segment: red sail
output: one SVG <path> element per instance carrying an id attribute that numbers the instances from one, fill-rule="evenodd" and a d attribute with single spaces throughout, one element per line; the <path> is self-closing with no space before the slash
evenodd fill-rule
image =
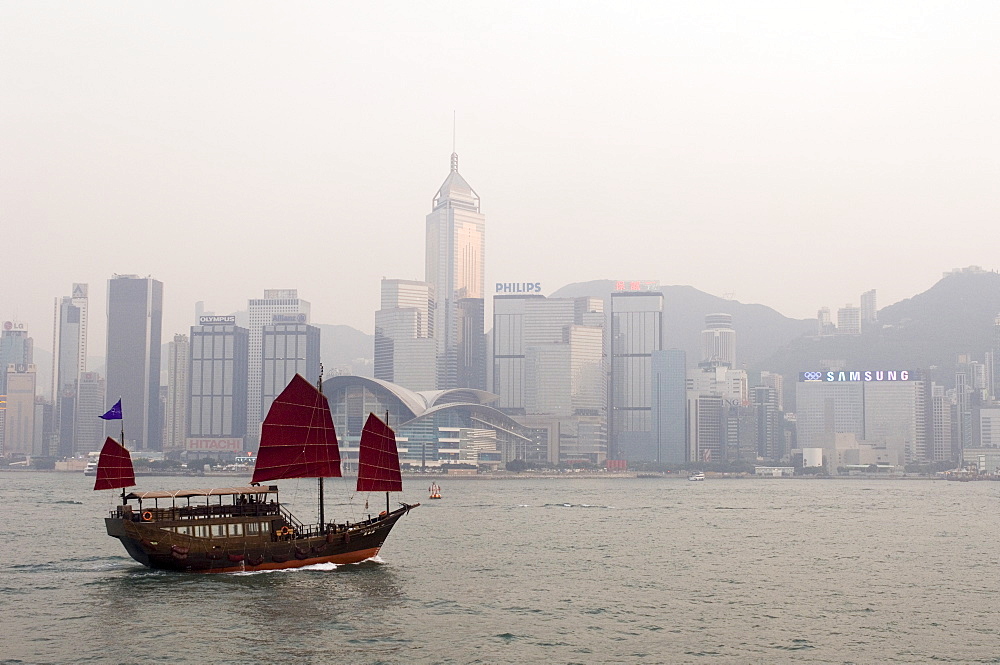
<path id="1" fill-rule="evenodd" d="M 340 458 L 335 431 L 327 399 L 319 390 L 300 375 L 296 374 L 288 385 L 272 404 L 262 427 L 261 440 L 252 481 L 255 483 L 279 479 L 302 478 L 341 477 Z"/>
<path id="2" fill-rule="evenodd" d="M 359 458 L 359 473 L 357 483 L 357 491 L 403 491 L 394 431 L 371 412 L 361 435 Z"/>
<path id="3" fill-rule="evenodd" d="M 94 490 L 117 489 L 136 485 L 133 466 L 129 451 L 115 440 L 108 437 L 100 453 L 95 481 Z"/>

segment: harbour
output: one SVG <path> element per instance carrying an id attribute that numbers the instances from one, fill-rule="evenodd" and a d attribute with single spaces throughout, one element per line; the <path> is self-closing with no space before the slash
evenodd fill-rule
<path id="1" fill-rule="evenodd" d="M 4 604 L 8 627 L 0 641 L 3 663 L 189 663 L 200 662 L 272 663 L 277 649 L 292 662 L 413 663 L 752 663 L 991 662 L 1000 642 L 992 617 L 998 587 L 994 541 L 1000 529 L 994 483 L 943 483 L 934 481 L 754 482 L 726 479 L 697 483 L 658 480 L 526 479 L 495 483 L 451 479 L 443 488 L 445 499 L 427 504 L 403 521 L 375 560 L 351 565 L 207 576 L 148 570 L 130 559 L 102 530 L 99 519 L 116 498 L 92 491 L 92 479 L 79 474 L 23 473 L 0 475 L 0 495 L 14 519 L 5 523 Z M 308 481 L 285 481 L 281 493 L 290 507 L 315 505 L 315 488 Z M 405 478 L 402 501 L 423 499 L 427 483 Z M 365 500 L 330 508 L 362 518 Z M 203 487 L 205 478 L 177 478 L 177 486 Z"/>

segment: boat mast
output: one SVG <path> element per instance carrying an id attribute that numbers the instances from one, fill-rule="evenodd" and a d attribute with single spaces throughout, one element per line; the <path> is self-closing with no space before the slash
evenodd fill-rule
<path id="1" fill-rule="evenodd" d="M 123 414 L 120 421 L 120 445 L 125 449 L 124 430 L 124 419 Z M 121 493 L 122 506 L 126 506 L 126 488 L 122 486 L 122 495 Z M 119 398 L 119 402 L 122 400 Z"/>
<path id="2" fill-rule="evenodd" d="M 323 532 L 325 529 L 324 493 L 324 481 L 323 477 L 318 477 L 318 501 L 319 507 L 318 511 L 320 531 Z M 317 381 L 317 388 L 322 395 L 322 386 L 323 366 L 320 362 L 319 377 Z"/>
<path id="3" fill-rule="evenodd" d="M 389 493 L 390 492 L 386 491 L 386 515 L 388 516 L 390 510 Z M 387 408 L 386 412 L 386 416 L 385 423 L 388 428 L 389 425 L 389 412 Z"/>

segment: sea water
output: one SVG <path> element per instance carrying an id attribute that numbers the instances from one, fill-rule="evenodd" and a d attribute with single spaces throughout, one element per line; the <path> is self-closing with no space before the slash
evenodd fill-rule
<path id="1" fill-rule="evenodd" d="M 93 479 L 79 474 L 0 472 L 0 663 L 733 663 L 1000 663 L 1000 637 L 996 609 L 1000 601 L 1000 483 L 961 483 L 927 480 L 746 480 L 591 479 L 443 480 L 441 501 L 426 501 L 426 480 L 406 478 L 400 499 L 424 504 L 399 521 L 377 559 L 359 564 L 257 573 L 198 575 L 150 571 L 129 558 L 117 540 L 105 535 L 103 518 L 115 503 L 115 492 L 92 492 Z M 347 479 L 327 481 L 327 516 L 354 520 L 385 508 L 384 495 L 354 496 Z M 316 518 L 314 482 L 284 481 L 281 498 L 306 522 Z M 192 478 L 140 478 L 140 490 L 239 484 L 246 479 Z"/>

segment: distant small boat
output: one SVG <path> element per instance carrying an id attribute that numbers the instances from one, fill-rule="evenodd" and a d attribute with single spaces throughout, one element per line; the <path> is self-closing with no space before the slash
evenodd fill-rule
<path id="1" fill-rule="evenodd" d="M 692 472 L 688 477 L 688 481 L 705 481 L 705 476 L 704 472 L 700 471 Z"/>
<path id="2" fill-rule="evenodd" d="M 440 488 L 436 483 L 432 483 L 428 490 L 429 494 L 429 499 L 441 499 Z"/>
<path id="3" fill-rule="evenodd" d="M 84 476 L 96 476 L 97 474 L 98 462 L 95 460 L 93 460 L 88 462 L 84 470 Z"/>

